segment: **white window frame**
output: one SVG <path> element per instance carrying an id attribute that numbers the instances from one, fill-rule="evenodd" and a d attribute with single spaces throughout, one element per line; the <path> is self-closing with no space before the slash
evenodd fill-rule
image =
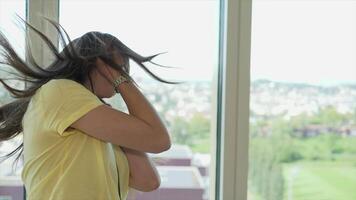
<path id="1" fill-rule="evenodd" d="M 250 86 L 250 60 L 252 0 L 220 0 L 220 45 L 219 54 L 220 66 L 218 70 L 218 87 L 216 92 L 217 100 L 217 109 L 218 113 L 216 127 L 216 143 L 213 148 L 217 156 L 212 159 L 212 166 L 218 163 L 215 173 L 216 177 L 211 176 L 212 184 L 217 187 L 211 187 L 210 194 L 210 199 L 223 200 L 247 200 L 248 160 L 249 130 L 249 108 Z M 58 22 L 59 20 L 59 0 L 27 0 L 27 20 L 33 25 L 52 39 L 56 39 L 56 34 L 48 29 L 48 24 L 39 18 L 40 15 L 45 16 Z M 48 57 L 48 52 L 44 52 L 40 44 L 33 47 L 32 52 L 42 66 Z M 34 37 L 30 35 L 34 45 L 39 44 Z"/>
<path id="2" fill-rule="evenodd" d="M 219 200 L 247 200 L 248 166 L 249 126 L 249 113 L 250 83 L 250 60 L 251 38 L 251 28 L 252 0 L 226 0 L 222 2 L 221 14 L 223 14 L 221 18 L 221 27 L 220 62 L 219 85 L 221 82 L 222 88 L 221 102 L 221 120 L 217 123 L 221 123 L 221 141 L 220 143 L 221 147 L 220 160 L 220 170 L 215 173 L 221 173 L 219 183 Z"/>
<path id="3" fill-rule="evenodd" d="M 48 22 L 40 17 L 43 16 L 53 20 L 57 22 L 59 21 L 59 0 L 27 0 L 26 6 L 27 14 L 26 18 L 28 22 L 47 36 L 53 41 L 57 41 L 54 45 L 58 45 L 58 39 L 55 31 L 51 26 Z M 31 47 L 32 53 L 40 66 L 43 66 L 44 64 L 49 62 L 51 55 L 48 51 L 46 51 L 47 47 L 43 46 L 46 45 L 40 40 L 38 36 L 31 31 L 29 33 L 31 43 Z"/>

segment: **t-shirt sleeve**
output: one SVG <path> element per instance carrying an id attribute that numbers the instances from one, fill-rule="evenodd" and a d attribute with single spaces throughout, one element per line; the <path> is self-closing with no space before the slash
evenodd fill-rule
<path id="1" fill-rule="evenodd" d="M 126 199 L 130 188 L 129 185 L 130 169 L 128 160 L 126 155 L 119 145 L 116 145 L 112 144 L 116 160 L 116 164 L 117 164 L 120 182 L 120 187 L 122 190 L 122 195 L 123 199 Z"/>
<path id="2" fill-rule="evenodd" d="M 90 111 L 100 105 L 104 104 L 98 97 L 85 87 L 79 83 L 71 80 L 65 79 L 55 79 L 57 80 L 52 80 L 41 87 L 40 96 L 45 113 L 45 125 L 50 129 L 56 131 L 59 135 L 63 136 L 66 130 L 70 125 Z"/>

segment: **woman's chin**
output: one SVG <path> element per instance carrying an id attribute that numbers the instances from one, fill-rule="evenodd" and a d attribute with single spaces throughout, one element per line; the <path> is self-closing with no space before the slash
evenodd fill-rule
<path id="1" fill-rule="evenodd" d="M 108 92 L 98 95 L 98 97 L 103 98 L 111 98 L 112 97 L 116 94 L 115 90 L 114 92 L 110 92 L 112 93 Z"/>
<path id="2" fill-rule="evenodd" d="M 108 98 L 110 98 L 116 95 L 116 91 L 114 89 L 112 93 Z"/>

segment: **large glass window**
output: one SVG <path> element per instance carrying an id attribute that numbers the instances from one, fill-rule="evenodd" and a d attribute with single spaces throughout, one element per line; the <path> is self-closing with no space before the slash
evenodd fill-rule
<path id="1" fill-rule="evenodd" d="M 24 42 L 24 32 L 22 28 L 17 26 L 16 17 L 16 13 L 24 19 L 25 19 L 26 4 L 26 0 L 0 0 L 0 28 L 2 32 L 6 35 L 11 43 L 15 48 L 18 53 L 24 58 L 25 53 Z M 19 160 L 13 167 L 13 163 L 18 154 L 15 155 L 5 161 L 0 163 L 0 200 L 23 199 L 23 184 L 20 176 L 23 164 L 23 160 L 21 156 Z M 0 142 L 0 156 L 4 156 L 12 151 L 20 145 L 22 141 L 22 135 L 18 135 L 20 136 L 8 141 Z M 14 100 L 1 83 L 0 90 L 0 104 L 1 106 Z M 7 66 L 0 64 L 0 78 L 8 77 L 8 73 L 5 71 L 15 71 Z M 24 85 L 18 82 L 5 81 L 15 87 L 19 89 L 23 89 Z"/>
<path id="2" fill-rule="evenodd" d="M 153 160 L 157 158 L 166 158 L 166 163 L 156 162 L 162 182 L 158 190 L 146 193 L 134 191 L 129 191 L 129 199 L 181 200 L 183 198 L 187 200 L 203 200 L 211 199 L 209 192 L 214 187 L 215 181 L 210 179 L 215 169 L 211 161 L 216 156 L 213 148 L 215 135 L 214 123 L 216 115 L 214 107 L 215 97 L 212 92 L 216 85 L 215 71 L 218 65 L 219 21 L 219 0 L 187 1 L 174 0 L 166 1 L 156 1 L 152 0 L 142 1 L 129 0 L 107 1 L 86 1 L 60 0 L 60 22 L 73 39 L 89 31 L 100 31 L 112 34 L 135 51 L 143 55 L 151 55 L 162 52 L 168 52 L 155 58 L 152 62 L 180 68 L 181 69 L 164 69 L 150 63 L 146 64 L 152 71 L 163 79 L 175 81 L 186 81 L 186 83 L 178 85 L 170 85 L 159 82 L 153 79 L 133 62 L 130 62 L 133 79 L 141 86 L 141 90 L 157 110 L 160 116 L 168 128 L 174 144 L 169 151 L 159 154 L 150 154 Z M 128 111 L 121 97 L 118 95 L 107 101 L 120 110 Z"/>
<path id="3" fill-rule="evenodd" d="M 251 92 L 249 188 L 249 200 L 313 200 L 317 199 L 350 200 L 356 199 L 356 129 L 355 125 L 356 111 L 356 1 L 333 0 L 303 1 L 253 0 L 251 72 L 252 77 Z"/>

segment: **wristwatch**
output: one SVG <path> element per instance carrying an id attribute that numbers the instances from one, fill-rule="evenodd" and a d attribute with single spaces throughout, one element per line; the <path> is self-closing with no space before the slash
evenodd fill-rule
<path id="1" fill-rule="evenodd" d="M 114 86 L 116 93 L 119 93 L 118 87 L 121 83 L 126 82 L 128 82 L 128 79 L 125 77 L 121 75 L 119 75 L 119 77 L 114 80 Z"/>

